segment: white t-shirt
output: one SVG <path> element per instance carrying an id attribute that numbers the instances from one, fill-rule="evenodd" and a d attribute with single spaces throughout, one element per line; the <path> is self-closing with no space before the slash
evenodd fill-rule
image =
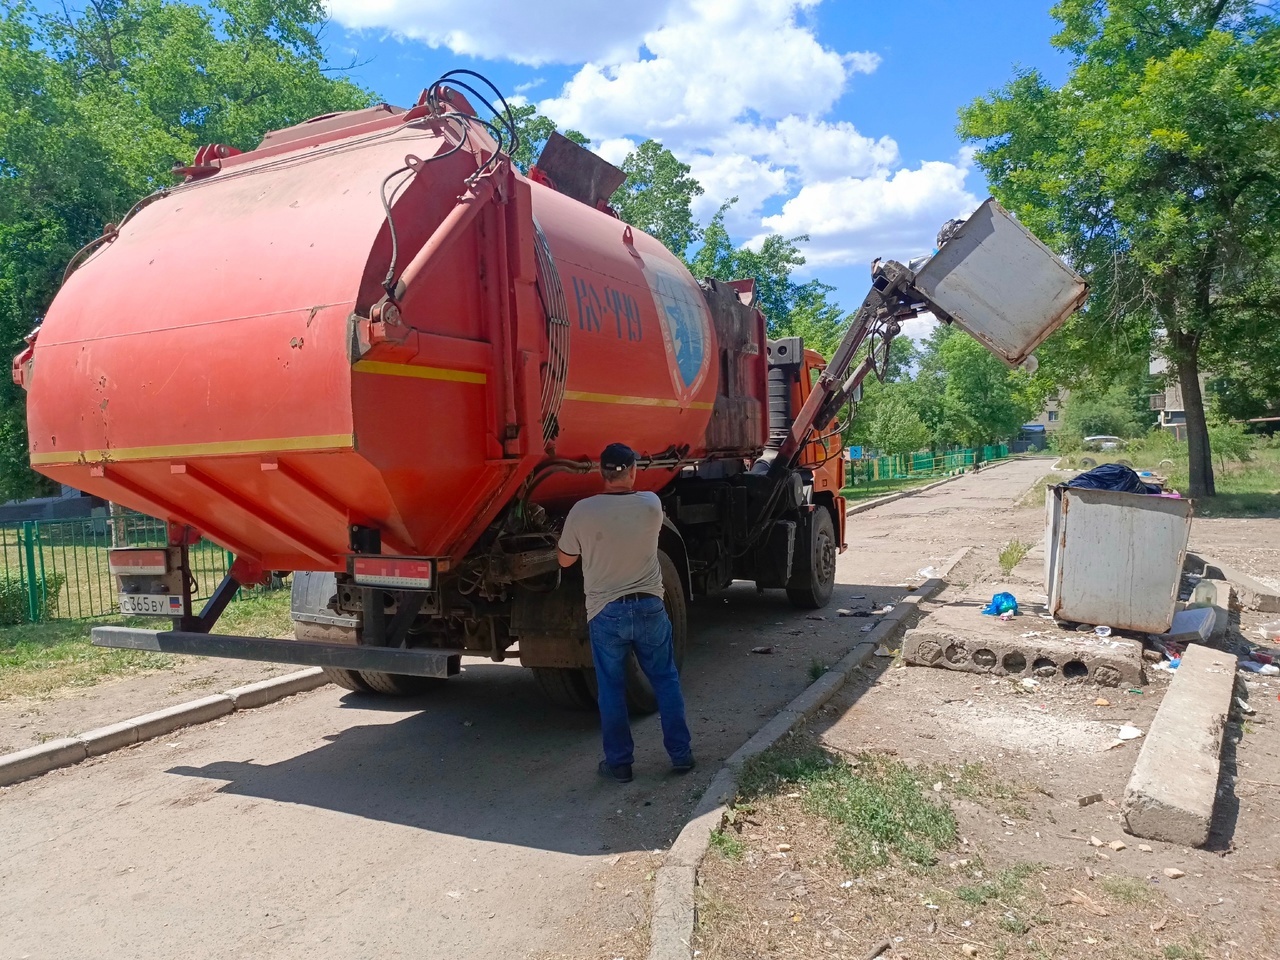
<path id="1" fill-rule="evenodd" d="M 567 516 L 558 546 L 566 554 L 580 557 L 583 569 L 588 620 L 592 619 L 610 602 L 628 594 L 643 593 L 663 597 L 662 577 L 657 557 L 657 543 L 663 520 L 662 504 L 656 493 L 640 492 L 599 494 L 575 503 Z"/>

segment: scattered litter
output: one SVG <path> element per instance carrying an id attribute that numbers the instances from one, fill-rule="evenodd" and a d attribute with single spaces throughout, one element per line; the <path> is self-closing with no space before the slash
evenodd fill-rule
<path id="1" fill-rule="evenodd" d="M 785 853 L 790 852 L 792 848 L 791 844 L 783 842 L 785 843 L 778 843 L 776 846 L 776 850 L 780 853 Z"/>
<path id="2" fill-rule="evenodd" d="M 1099 625 L 1094 627 L 1094 633 L 1098 636 L 1104 638 L 1111 636 L 1111 627 L 1104 625 Z"/>
<path id="3" fill-rule="evenodd" d="M 869 624 L 862 627 L 860 632 L 870 632 L 874 628 L 874 624 Z"/>
<path id="4" fill-rule="evenodd" d="M 806 616 L 807 621 L 808 620 L 825 621 L 827 618 L 823 615 L 815 614 L 811 614 Z"/>
<path id="5" fill-rule="evenodd" d="M 1017 599 L 1010 593 L 1002 592 L 994 595 L 990 604 L 981 611 L 984 615 L 998 616 L 1005 613 L 1018 613 Z"/>
<path id="6" fill-rule="evenodd" d="M 1214 610 L 1208 607 L 1198 607 L 1180 611 L 1174 614 L 1170 628 L 1167 632 L 1158 635 L 1156 639 L 1167 644 L 1171 642 L 1198 642 L 1208 640 L 1211 636 L 1216 616 Z"/>
<path id="7" fill-rule="evenodd" d="M 1280 674 L 1280 666 L 1269 663 L 1262 663 L 1252 660 L 1240 660 L 1238 663 L 1238 669 L 1263 675 L 1276 675 Z"/>
<path id="8" fill-rule="evenodd" d="M 1236 697 L 1234 701 L 1236 706 L 1245 714 L 1250 715 L 1254 714 L 1256 712 L 1242 697 Z"/>
<path id="9" fill-rule="evenodd" d="M 1118 738 L 1123 741 L 1133 740 L 1143 736 L 1143 732 L 1141 729 L 1131 725 L 1126 724 L 1119 727 Z"/>
<path id="10" fill-rule="evenodd" d="M 865 600 L 867 596 L 863 595 L 856 595 L 849 598 L 852 600 Z"/>
<path id="11" fill-rule="evenodd" d="M 924 567 L 918 571 L 917 575 L 922 578 L 929 579 L 937 576 L 937 572 L 934 567 L 932 565 Z"/>
<path id="12" fill-rule="evenodd" d="M 840 883 L 840 887 L 843 889 L 847 889 L 851 888 L 854 884 L 854 880 L 847 880 Z"/>
<path id="13" fill-rule="evenodd" d="M 1185 877 L 1185 872 L 1177 868 L 1172 867 L 1163 869 L 1163 874 L 1170 879 L 1179 879 Z"/>
<path id="14" fill-rule="evenodd" d="M 1257 650 L 1253 650 L 1250 655 L 1252 660 L 1265 664 L 1270 664 L 1274 662 L 1275 658 L 1272 654 Z"/>
<path id="15" fill-rule="evenodd" d="M 1257 628 L 1259 634 L 1266 640 L 1280 640 L 1280 620 L 1264 624 Z"/>
<path id="16" fill-rule="evenodd" d="M 1105 698 L 1100 697 L 1095 699 L 1094 705 L 1100 707 L 1105 707 L 1110 706 L 1110 702 Z"/>
<path id="17" fill-rule="evenodd" d="M 1040 681 L 1033 678 L 1024 678 L 1020 680 L 1020 686 L 1025 689 L 1030 690 L 1034 690 L 1040 685 Z"/>
<path id="18" fill-rule="evenodd" d="M 874 655 L 881 657 L 892 657 L 896 656 L 896 651 L 891 650 L 882 644 L 874 651 Z"/>
<path id="19" fill-rule="evenodd" d="M 759 646 L 751 648 L 750 652 L 754 654 L 772 654 L 774 651 L 774 647 L 770 646 Z"/>
<path id="20" fill-rule="evenodd" d="M 1078 798 L 1077 802 L 1080 807 L 1085 807 L 1103 800 L 1103 795 L 1100 793 L 1091 793 Z"/>
<path id="21" fill-rule="evenodd" d="M 855 615 L 853 611 L 849 609 L 845 608 L 837 609 L 837 617 L 851 617 Z"/>
<path id="22" fill-rule="evenodd" d="M 1138 688 L 1129 688 L 1127 692 L 1130 694 L 1142 695 L 1143 691 Z"/>
<path id="23" fill-rule="evenodd" d="M 885 604 L 878 613 L 882 614 L 886 614 L 891 611 L 895 609 L 895 604 Z"/>
<path id="24" fill-rule="evenodd" d="M 934 792 L 941 792 L 943 788 L 943 785 L 941 781 L 934 783 L 932 787 Z"/>

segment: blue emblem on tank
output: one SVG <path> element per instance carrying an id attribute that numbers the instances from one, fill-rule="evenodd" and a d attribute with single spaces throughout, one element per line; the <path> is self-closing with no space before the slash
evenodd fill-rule
<path id="1" fill-rule="evenodd" d="M 686 388 L 694 383 L 702 369 L 706 351 L 705 334 L 701 317 L 681 296 L 681 287 L 670 275 L 656 271 L 652 288 L 660 303 L 664 322 L 674 351 L 676 367 Z"/>

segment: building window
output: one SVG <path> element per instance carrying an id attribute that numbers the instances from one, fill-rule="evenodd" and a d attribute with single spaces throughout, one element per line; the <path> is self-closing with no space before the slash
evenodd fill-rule
<path id="1" fill-rule="evenodd" d="M 1052 411 L 1048 411 L 1048 422 L 1054 422 L 1058 421 L 1059 413 L 1060 412 L 1051 410 Z"/>

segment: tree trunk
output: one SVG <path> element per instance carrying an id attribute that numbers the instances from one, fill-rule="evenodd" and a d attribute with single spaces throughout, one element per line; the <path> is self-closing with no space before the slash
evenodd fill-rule
<path id="1" fill-rule="evenodd" d="M 1198 345 L 1192 335 L 1170 333 L 1176 352 L 1176 365 L 1185 413 L 1189 455 L 1189 487 L 1187 494 L 1194 499 L 1215 496 L 1215 480 L 1203 398 L 1199 380 Z"/>

